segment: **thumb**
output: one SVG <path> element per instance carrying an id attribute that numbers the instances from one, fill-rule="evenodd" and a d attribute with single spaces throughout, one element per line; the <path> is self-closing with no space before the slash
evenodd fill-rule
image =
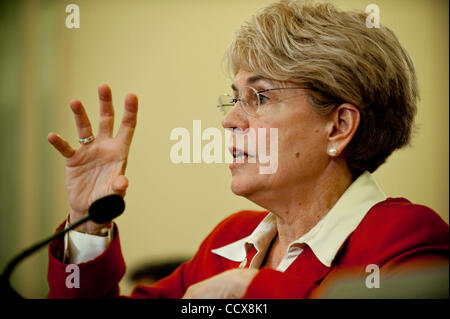
<path id="1" fill-rule="evenodd" d="M 118 193 L 119 195 L 124 196 L 125 194 L 125 192 L 128 186 L 128 179 L 124 175 L 120 175 L 116 177 L 113 182 L 113 191 Z"/>

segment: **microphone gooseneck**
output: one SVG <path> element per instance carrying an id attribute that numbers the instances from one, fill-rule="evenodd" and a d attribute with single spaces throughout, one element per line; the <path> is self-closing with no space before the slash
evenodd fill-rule
<path id="1" fill-rule="evenodd" d="M 9 281 L 12 273 L 16 266 L 24 259 L 56 239 L 63 236 L 64 234 L 73 229 L 90 220 L 99 224 L 106 223 L 121 215 L 125 208 L 125 203 L 122 197 L 116 194 L 112 194 L 101 198 L 92 203 L 90 207 L 88 216 L 78 221 L 66 229 L 61 230 L 55 234 L 33 245 L 18 255 L 8 263 L 0 277 L 1 288 L 2 292 L 2 297 L 11 298 L 24 298 L 13 289 Z"/>

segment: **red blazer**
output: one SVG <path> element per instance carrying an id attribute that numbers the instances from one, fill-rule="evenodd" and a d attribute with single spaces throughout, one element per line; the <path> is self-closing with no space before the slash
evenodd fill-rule
<path id="1" fill-rule="evenodd" d="M 342 245 L 330 268 L 322 264 L 316 257 L 311 249 L 307 246 L 291 265 L 283 272 L 263 267 L 250 284 L 243 298 L 305 298 L 318 296 L 316 292 L 331 284 L 336 276 L 346 270 L 352 270 L 352 274 L 368 275 L 365 271 L 367 264 L 377 264 L 383 273 L 401 266 L 410 265 L 422 261 L 443 261 L 448 263 L 449 227 L 436 213 L 427 207 L 413 204 L 402 198 L 390 198 L 372 207 L 358 226 Z M 150 286 L 137 286 L 132 293 L 131 298 L 180 298 L 190 285 L 232 268 L 237 268 L 240 263 L 231 261 L 215 254 L 210 251 L 250 235 L 268 212 L 242 211 L 230 216 L 217 225 L 201 244 L 195 256 L 188 262 L 180 266 L 169 276 Z M 62 264 L 63 250 L 63 239 L 55 240 L 49 247 L 49 257 L 48 280 L 50 289 L 48 298 L 86 298 L 119 297 L 119 283 L 125 272 L 125 264 L 121 251 L 118 232 L 115 228 L 115 237 L 104 253 L 91 261 L 79 264 L 80 288 L 67 288 L 65 282 L 70 273 L 66 273 L 66 264 Z M 248 257 L 250 261 L 253 253 L 251 248 Z"/>

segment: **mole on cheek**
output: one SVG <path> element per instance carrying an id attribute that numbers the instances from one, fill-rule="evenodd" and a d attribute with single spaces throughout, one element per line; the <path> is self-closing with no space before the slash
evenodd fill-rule
<path id="1" fill-rule="evenodd" d="M 299 152 L 298 152 L 295 154 L 296 158 L 300 157 L 299 156 Z"/>

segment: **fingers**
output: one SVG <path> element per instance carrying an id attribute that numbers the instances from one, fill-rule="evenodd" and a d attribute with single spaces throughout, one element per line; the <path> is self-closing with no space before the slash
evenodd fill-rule
<path id="1" fill-rule="evenodd" d="M 100 103 L 100 122 L 98 134 L 99 137 L 112 137 L 114 121 L 114 111 L 112 103 L 112 96 L 110 86 L 103 84 L 99 86 L 98 91 Z M 125 110 L 120 128 L 117 137 L 123 143 L 129 146 L 131 143 L 137 120 L 138 100 L 135 94 L 128 94 L 125 100 Z M 75 117 L 75 120 L 79 138 L 86 138 L 93 135 L 91 125 L 88 117 L 82 104 L 79 100 L 73 100 L 70 105 Z"/>
<path id="2" fill-rule="evenodd" d="M 136 95 L 132 94 L 127 94 L 125 101 L 125 110 L 122 121 L 121 126 L 117 135 L 117 138 L 121 140 L 124 143 L 129 146 L 131 143 L 137 120 L 138 102 Z"/>
<path id="3" fill-rule="evenodd" d="M 63 139 L 61 137 L 54 133 L 49 133 L 47 137 L 47 140 L 66 158 L 72 157 L 75 152 L 75 151 L 70 145 L 70 144 Z"/>
<path id="4" fill-rule="evenodd" d="M 73 100 L 70 104 L 70 106 L 74 114 L 77 129 L 79 138 L 86 138 L 91 136 L 92 135 L 92 130 L 91 125 L 84 108 L 80 101 L 78 100 Z"/>
<path id="5" fill-rule="evenodd" d="M 112 96 L 110 87 L 105 84 L 99 85 L 98 91 L 100 106 L 100 120 L 98 134 L 99 137 L 103 136 L 104 137 L 112 137 L 114 122 L 114 111 L 112 101 Z"/>

